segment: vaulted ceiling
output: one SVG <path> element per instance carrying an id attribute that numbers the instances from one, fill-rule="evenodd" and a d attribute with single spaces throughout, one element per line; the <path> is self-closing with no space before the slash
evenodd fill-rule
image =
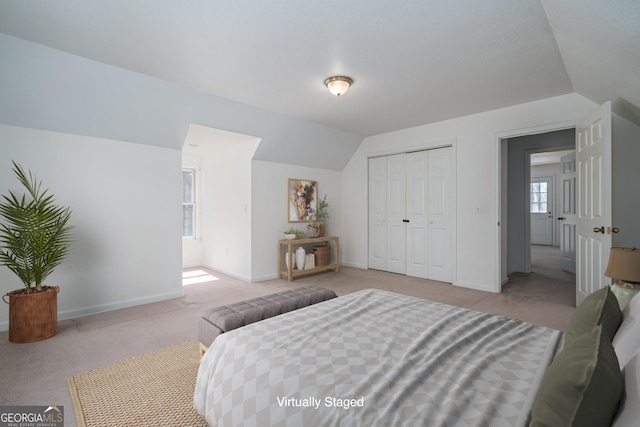
<path id="1" fill-rule="evenodd" d="M 597 103 L 611 100 L 615 112 L 640 125 L 640 3 L 636 0 L 405 0 L 399 1 L 377 0 L 228 0 L 212 1 L 198 0 L 20 1 L 0 0 L 0 32 L 76 55 L 165 80 L 281 114 L 310 121 L 362 136 L 368 136 L 574 92 Z M 355 80 L 350 92 L 338 98 L 329 94 L 322 82 L 334 74 L 347 75 Z"/>

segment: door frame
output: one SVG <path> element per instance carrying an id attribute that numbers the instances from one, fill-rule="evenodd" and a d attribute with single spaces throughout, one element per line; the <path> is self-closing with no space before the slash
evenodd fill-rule
<path id="1" fill-rule="evenodd" d="M 504 285 L 508 282 L 507 271 L 506 247 L 508 228 L 506 212 L 503 208 L 507 205 L 506 177 L 503 173 L 507 170 L 508 157 L 506 148 L 508 139 L 519 137 L 553 132 L 576 128 L 581 118 L 557 123 L 550 123 L 527 128 L 495 133 L 495 153 L 497 166 L 494 178 L 496 195 L 497 231 L 496 242 L 496 270 L 498 274 L 494 292 L 500 293 Z M 525 270 L 531 272 L 530 229 L 530 215 L 525 215 L 525 224 L 526 228 L 525 235 Z M 531 166 L 530 155 L 537 150 L 529 150 L 526 154 L 526 165 L 524 165 L 525 177 L 525 183 L 529 183 L 531 178 Z M 573 147 L 559 146 L 558 150 L 575 148 L 575 142 Z M 547 147 L 536 152 L 545 152 L 552 151 Z M 528 188 L 522 190 L 528 193 Z M 529 209 L 525 208 L 527 214 Z M 529 200 L 529 195 L 525 200 Z"/>
<path id="2" fill-rule="evenodd" d="M 457 140 L 454 138 L 436 141 L 430 144 L 410 145 L 402 148 L 398 148 L 390 150 L 383 150 L 371 152 L 364 158 L 366 175 L 365 208 L 365 216 L 367 219 L 366 229 L 365 260 L 365 268 L 369 270 L 369 214 L 368 210 L 369 202 L 369 194 L 368 190 L 369 186 L 369 159 L 373 158 L 393 155 L 398 154 L 403 154 L 420 151 L 431 150 L 450 147 L 452 150 L 452 192 L 453 204 L 452 209 L 451 232 L 452 243 L 451 252 L 451 265 L 452 273 L 451 284 L 457 285 L 457 184 Z"/>

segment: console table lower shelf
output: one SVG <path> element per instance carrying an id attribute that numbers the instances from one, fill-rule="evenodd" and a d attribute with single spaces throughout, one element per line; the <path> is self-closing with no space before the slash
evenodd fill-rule
<path id="1" fill-rule="evenodd" d="M 297 239 L 285 239 L 279 240 L 278 267 L 279 273 L 279 277 L 292 281 L 295 277 L 304 276 L 320 272 L 334 270 L 332 271 L 339 272 L 339 238 L 335 236 L 322 237 Z M 293 268 L 293 259 L 296 257 L 294 252 L 296 247 L 306 245 L 316 247 L 319 242 L 324 246 L 328 246 L 331 253 L 331 243 L 333 243 L 333 253 L 328 264 L 324 265 L 316 266 L 312 268 L 299 270 Z M 287 253 L 290 257 L 288 265 L 286 261 Z"/>

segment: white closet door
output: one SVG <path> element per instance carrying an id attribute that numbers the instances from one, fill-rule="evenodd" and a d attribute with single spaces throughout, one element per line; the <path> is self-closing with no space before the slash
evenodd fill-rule
<path id="1" fill-rule="evenodd" d="M 405 154 L 387 156 L 387 265 L 387 271 L 402 274 L 406 274 L 406 246 L 405 225 L 406 193 L 406 169 Z"/>
<path id="2" fill-rule="evenodd" d="M 368 266 L 372 269 L 387 270 L 387 250 L 386 213 L 387 209 L 386 196 L 386 158 L 383 157 L 369 159 L 369 168 L 368 172 L 369 178 L 369 193 L 368 197 L 369 203 L 368 213 L 369 219 L 369 240 L 368 244 L 369 252 L 368 258 L 369 258 Z"/>
<path id="3" fill-rule="evenodd" d="M 453 204 L 453 163 L 452 147 L 428 151 L 428 196 L 427 200 L 428 218 L 428 279 L 452 283 L 452 272 L 453 224 L 454 213 Z"/>
<path id="4" fill-rule="evenodd" d="M 444 148 L 369 159 L 369 268 L 448 282 L 452 282 L 453 201 L 453 179 L 452 148 Z"/>
<path id="5" fill-rule="evenodd" d="M 407 215 L 406 231 L 407 247 L 407 275 L 417 277 L 427 278 L 429 273 L 427 260 L 428 244 L 428 215 L 427 210 L 428 152 L 426 151 L 407 153 L 407 207 L 406 211 Z"/>

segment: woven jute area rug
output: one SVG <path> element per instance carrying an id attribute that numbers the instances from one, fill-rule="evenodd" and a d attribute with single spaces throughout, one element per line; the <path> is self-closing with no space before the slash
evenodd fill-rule
<path id="1" fill-rule="evenodd" d="M 77 375 L 67 379 L 79 427 L 130 426 L 186 426 L 191 427 L 208 426 L 205 420 L 193 409 L 193 396 L 200 359 L 197 339 L 193 340 Z"/>

